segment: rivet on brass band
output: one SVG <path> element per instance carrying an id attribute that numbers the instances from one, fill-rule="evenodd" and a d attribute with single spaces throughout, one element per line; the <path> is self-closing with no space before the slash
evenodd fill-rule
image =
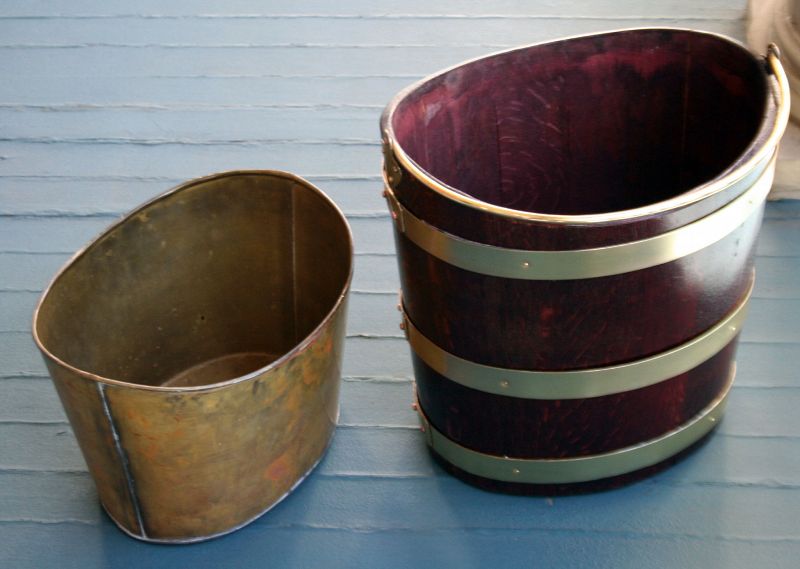
<path id="1" fill-rule="evenodd" d="M 479 391 L 519 398 L 552 400 L 589 398 L 624 392 L 649 386 L 689 371 L 718 353 L 738 334 L 744 321 L 752 285 L 746 298 L 737 308 L 709 330 L 685 343 L 669 350 L 646 358 L 612 366 L 562 371 L 539 371 L 502 368 L 484 365 L 461 358 L 441 348 L 420 332 L 404 312 L 405 329 L 410 344 L 417 356 L 436 372 L 457 383 Z"/>
<path id="2" fill-rule="evenodd" d="M 457 444 L 432 426 L 419 405 L 418 410 L 428 445 L 446 461 L 471 474 L 498 481 L 537 484 L 555 484 L 584 482 L 611 477 L 635 471 L 658 463 L 686 449 L 712 430 L 722 417 L 735 371 L 735 364 L 727 387 L 711 404 L 689 421 L 657 438 L 602 454 L 562 459 L 517 459 L 477 452 Z"/>
<path id="3" fill-rule="evenodd" d="M 445 232 L 416 217 L 397 200 L 387 181 L 385 192 L 393 217 L 400 232 L 425 251 L 447 263 L 472 272 L 499 277 L 530 280 L 567 280 L 600 277 L 624 273 L 660 265 L 694 253 L 718 241 L 739 227 L 763 204 L 772 184 L 775 165 L 774 152 L 736 184 L 744 193 L 720 209 L 694 222 L 654 237 L 600 248 L 554 251 L 533 251 L 498 247 L 467 240 Z"/>

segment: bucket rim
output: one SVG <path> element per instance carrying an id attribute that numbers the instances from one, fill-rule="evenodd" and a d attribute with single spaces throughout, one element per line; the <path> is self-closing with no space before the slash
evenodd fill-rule
<path id="1" fill-rule="evenodd" d="M 782 66 L 778 47 L 770 42 L 764 56 L 758 56 L 740 41 L 719 33 L 678 27 L 633 27 L 567 36 L 547 41 L 528 44 L 494 52 L 466 60 L 431 74 L 404 88 L 393 97 L 383 110 L 380 121 L 382 139 L 385 153 L 390 154 L 405 169 L 429 189 L 457 203 L 485 213 L 516 221 L 538 222 L 557 225 L 590 226 L 623 221 L 631 222 L 648 218 L 658 214 L 682 209 L 722 192 L 742 179 L 776 148 L 788 124 L 790 108 L 788 79 Z M 734 46 L 756 61 L 763 58 L 767 67 L 764 71 L 768 97 L 773 96 L 775 108 L 772 124 L 764 124 L 770 115 L 765 114 L 758 132 L 739 156 L 728 168 L 712 179 L 670 198 L 638 207 L 601 213 L 585 214 L 549 214 L 515 209 L 496 205 L 476 198 L 441 181 L 415 162 L 403 149 L 397 140 L 392 122 L 397 107 L 412 93 L 427 83 L 450 72 L 480 61 L 537 47 L 580 39 L 636 32 L 659 32 L 682 32 L 710 37 Z M 384 166 L 384 184 L 388 185 L 387 172 Z M 765 139 L 758 135 L 768 132 Z M 776 81 L 768 80 L 771 73 Z"/>
<path id="2" fill-rule="evenodd" d="M 193 393 L 214 391 L 254 379 L 283 365 L 315 342 L 337 313 L 342 309 L 350 290 L 354 268 L 354 243 L 352 231 L 345 215 L 336 203 L 322 190 L 307 180 L 293 173 L 281 170 L 257 169 L 245 169 L 218 172 L 185 181 L 146 201 L 127 212 L 108 226 L 70 257 L 58 270 L 40 296 L 33 313 L 32 322 L 32 336 L 37 347 L 45 357 L 62 368 L 91 381 L 122 388 L 146 391 L 172 393 Z M 51 290 L 66 271 L 104 237 L 144 210 L 182 191 L 201 184 L 220 179 L 240 176 L 259 176 L 285 179 L 296 183 L 312 191 L 322 198 L 339 218 L 345 229 L 349 254 L 349 272 L 340 292 L 332 307 L 312 330 L 279 357 L 266 365 L 245 374 L 226 380 L 209 384 L 193 386 L 176 386 L 148 385 L 110 378 L 84 370 L 65 361 L 54 354 L 46 347 L 39 336 L 38 327 L 40 310 Z"/>

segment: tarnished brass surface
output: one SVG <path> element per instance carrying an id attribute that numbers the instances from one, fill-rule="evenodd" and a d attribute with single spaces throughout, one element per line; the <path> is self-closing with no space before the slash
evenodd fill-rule
<path id="1" fill-rule="evenodd" d="M 124 531 L 142 540 L 172 542 L 196 541 L 227 533 L 256 518 L 287 494 L 319 461 L 335 428 L 347 298 L 352 270 L 352 239 L 344 216 L 324 194 L 300 178 L 282 172 L 255 171 L 219 174 L 184 184 L 133 211 L 82 250 L 60 271 L 42 297 L 34 315 L 33 330 L 107 512 Z"/>

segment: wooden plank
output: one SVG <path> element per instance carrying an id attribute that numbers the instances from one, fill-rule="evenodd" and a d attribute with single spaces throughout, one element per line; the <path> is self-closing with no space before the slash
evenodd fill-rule
<path id="1" fill-rule="evenodd" d="M 359 377 L 393 377 L 410 378 L 412 374 L 411 364 L 408 345 L 405 339 L 395 338 L 371 339 L 367 338 L 348 338 L 345 347 L 343 370 L 344 375 Z"/>
<path id="2" fill-rule="evenodd" d="M 765 210 L 764 216 L 768 219 L 784 219 L 800 217 L 800 200 L 786 199 L 780 199 L 780 200 L 769 202 Z"/>
<path id="3" fill-rule="evenodd" d="M 381 18 L 397 17 L 398 4 L 389 0 L 350 0 L 345 4 L 331 3 L 324 0 L 305 0 L 301 2 L 282 0 L 270 2 L 268 6 L 254 0 L 233 0 L 226 3 L 224 12 L 213 0 L 178 0 L 166 4 L 151 0 L 139 1 L 134 8 L 124 1 L 99 2 L 95 0 L 59 0 L 52 2 L 21 0 L 6 0 L 1 13 L 8 17 L 38 17 L 48 18 L 127 15 L 137 18 L 177 17 L 250 19 L 265 14 L 284 15 L 293 20 L 298 15 L 310 15 L 331 21 L 342 15 L 352 14 L 356 18 L 376 17 Z M 420 16 L 441 14 L 462 17 L 485 18 L 495 14 L 511 16 L 543 15 L 558 18 L 570 17 L 575 18 L 585 15 L 654 16 L 696 15 L 711 19 L 740 18 L 746 6 L 746 0 L 708 0 L 700 3 L 687 0 L 673 0 L 669 2 L 653 3 L 636 0 L 598 0 L 592 3 L 581 0 L 552 1 L 546 0 L 533 3 L 523 3 L 513 0 L 493 0 L 490 7 L 480 2 L 463 2 L 447 0 L 432 4 L 423 0 L 410 0 L 402 5 L 402 13 Z"/>
<path id="4" fill-rule="evenodd" d="M 786 219 L 772 219 L 766 220 L 761 229 L 757 250 L 760 255 L 788 257 L 793 256 L 798 256 L 798 251 L 796 243 L 800 242 L 800 220 L 793 218 Z"/>
<path id="5" fill-rule="evenodd" d="M 5 178 L 0 185 L 0 216 L 119 216 L 150 199 L 183 182 L 184 178 L 168 179 L 81 179 L 43 178 L 31 177 L 27 178 Z M 333 179 L 327 177 L 307 176 L 307 180 L 325 192 L 348 215 L 358 215 L 387 212 L 386 203 L 382 195 L 382 183 L 377 176 L 367 179 Z M 270 167 L 269 162 L 259 163 L 260 168 Z"/>
<path id="6" fill-rule="evenodd" d="M 736 381 L 738 386 L 759 387 L 788 387 L 797 386 L 797 346 L 793 344 L 780 344 L 740 342 L 737 352 L 737 374 Z M 746 322 L 744 327 L 748 327 L 750 323 Z"/>
<path id="7" fill-rule="evenodd" d="M 62 253 L 42 254 L 33 255 L 25 253 L 18 254 L 10 253 L 0 253 L 0 275 L 2 279 L 1 285 L 3 291 L 39 293 L 47 284 L 55 273 L 70 257 L 71 253 L 66 252 Z M 19 328 L 18 324 L 11 324 L 12 320 L 10 314 L 3 312 L 3 318 L 6 323 L 2 327 L 6 329 Z M 20 297 L 27 298 L 30 303 L 30 297 Z M 5 219 L 0 224 L 5 224 Z"/>
<path id="8" fill-rule="evenodd" d="M 0 332 L 25 332 L 26 328 L 30 328 L 30 323 L 35 305 L 40 294 L 36 292 L 18 291 L 7 291 L 5 292 L 0 292 Z"/>
<path id="9" fill-rule="evenodd" d="M 59 423 L 63 427 L 67 420 L 51 380 L 46 377 L 30 378 L 13 378 L 0 380 L 0 423 L 14 422 L 25 423 Z M 34 448 L 29 450 L 36 452 Z"/>
<path id="10" fill-rule="evenodd" d="M 59 48 L 132 47 L 137 48 L 159 46 L 190 48 L 217 46 L 246 46 L 252 48 L 268 46 L 281 46 L 302 56 L 303 48 L 310 46 L 336 47 L 345 45 L 366 47 L 412 45 L 430 46 L 473 45 L 497 49 L 546 41 L 560 37 L 631 27 L 683 27 L 707 30 L 742 38 L 742 23 L 739 18 L 711 19 L 691 14 L 662 17 L 608 16 L 566 17 L 538 16 L 520 18 L 489 18 L 425 17 L 409 14 L 395 17 L 294 18 L 192 19 L 114 18 L 70 20 L 67 26 L 63 19 L 0 20 L 0 48 Z M 148 69 L 157 75 L 161 65 L 152 68 L 139 67 L 111 70 L 111 74 L 139 74 Z M 91 70 L 77 66 L 72 68 L 83 75 Z M 24 74 L 36 73 L 36 69 L 19 69 Z M 69 56 L 68 52 L 61 50 L 58 56 Z M 387 67 L 382 73 L 398 72 Z"/>
<path id="11" fill-rule="evenodd" d="M 235 88 L 242 79 L 257 79 L 266 90 L 247 93 L 251 100 L 264 99 L 270 92 L 269 85 L 276 87 L 294 77 L 312 77 L 320 81 L 325 77 L 340 77 L 351 90 L 359 84 L 354 81 L 354 75 L 386 79 L 398 74 L 408 84 L 408 74 L 424 75 L 467 59 L 487 54 L 485 46 L 412 46 L 398 45 L 394 47 L 308 47 L 300 49 L 292 47 L 201 47 L 193 48 L 145 47 L 91 47 L 70 49 L 52 48 L 0 48 L 14 56 L 0 58 L 0 72 L 24 78 L 26 83 L 45 78 L 62 81 L 62 93 L 71 79 L 119 79 L 113 82 L 119 89 L 133 83 L 130 79 L 164 78 L 164 85 L 178 85 L 167 80 L 177 78 L 188 88 L 201 88 L 206 85 Z M 275 74 L 283 76 L 279 82 L 274 79 Z M 4 94 L 11 92 L 4 88 L 0 93 Z"/>
<path id="12" fill-rule="evenodd" d="M 0 82 L 0 106 L 16 108 L 36 106 L 48 109 L 65 104 L 67 108 L 108 107 L 124 106 L 143 110 L 160 109 L 211 107 L 225 109 L 246 107 L 265 108 L 282 108 L 329 107 L 334 106 L 382 108 L 398 91 L 410 83 L 409 78 L 371 77 L 287 77 L 278 81 L 268 77 L 234 77 L 221 81 L 216 78 L 173 78 L 129 77 L 115 78 L 90 76 L 69 78 L 51 77 L 27 77 L 24 82 Z"/>
<path id="13" fill-rule="evenodd" d="M 81 111 L 22 111 L 11 108 L 0 108 L 0 123 L 4 125 L 2 135 L 5 140 L 81 141 L 114 144 L 138 144 L 164 142 L 212 143 L 217 142 L 257 144 L 266 141 L 379 141 L 379 111 L 375 109 L 338 108 L 334 109 L 230 109 L 222 111 L 208 110 L 160 110 L 144 111 L 128 109 L 85 109 Z"/>
<path id="14" fill-rule="evenodd" d="M 0 153 L 5 157 L 0 163 L 0 175 L 7 176 L 49 175 L 60 176 L 154 176 L 187 179 L 225 170 L 256 169 L 268 168 L 295 172 L 304 177 L 326 175 L 377 177 L 381 167 L 381 153 L 378 141 L 347 143 L 291 143 L 280 141 L 260 144 L 219 144 L 197 145 L 181 143 L 129 145 L 79 143 L 64 144 L 54 143 L 26 143 L 0 142 Z M 95 158 L 91 163 L 81 162 L 80 157 L 88 154 Z"/>

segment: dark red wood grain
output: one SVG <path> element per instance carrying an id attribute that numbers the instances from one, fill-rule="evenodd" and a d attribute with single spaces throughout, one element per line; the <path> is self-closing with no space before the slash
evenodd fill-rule
<path id="1" fill-rule="evenodd" d="M 383 120 L 393 125 L 397 145 L 431 176 L 483 202 L 537 213 L 584 214 L 624 210 L 658 202 L 695 190 L 743 164 L 764 145 L 776 116 L 763 63 L 738 45 L 711 35 L 675 30 L 637 30 L 587 37 L 526 48 L 479 60 L 440 75 L 409 92 Z M 742 226 L 700 251 L 663 265 L 607 277 L 562 281 L 504 279 L 461 270 L 423 251 L 396 229 L 395 234 L 406 313 L 418 329 L 438 346 L 460 357 L 486 365 L 516 369 L 563 370 L 603 366 L 632 361 L 669 350 L 708 330 L 744 301 L 752 282 L 753 253 L 763 211 L 758 208 Z M 450 439 L 475 451 L 518 458 L 560 458 L 603 453 L 652 439 L 684 424 L 718 397 L 731 375 L 736 339 L 714 357 L 686 373 L 642 389 L 590 399 L 551 401 L 518 399 L 471 390 L 439 374 L 413 356 L 419 401 L 432 424 Z M 563 250 L 610 245 L 653 236 L 701 218 L 738 196 L 745 188 L 724 190 L 696 203 L 622 221 L 560 224 L 546 221 L 514 219 L 466 206 L 428 188 L 404 169 L 394 190 L 401 203 L 418 217 L 447 232 L 482 243 L 518 249 Z M 527 493 L 562 489 L 493 482 L 467 474 L 450 464 L 449 470 L 485 488 Z M 635 474 L 600 483 L 565 486 L 580 489 L 608 486 L 635 479 Z"/>
<path id="2" fill-rule="evenodd" d="M 531 281 L 493 277 L 460 269 L 428 254 L 403 235 L 395 233 L 405 309 L 415 326 L 438 346 L 460 357 L 486 365 L 519 369 L 560 370 L 605 366 L 643 358 L 682 344 L 713 326 L 742 302 L 751 284 L 753 254 L 761 219 L 761 210 L 757 210 L 746 224 L 713 245 L 673 262 L 634 272 L 600 278 L 560 281 Z"/>
<path id="3" fill-rule="evenodd" d="M 768 92 L 768 80 L 762 62 L 740 47 L 711 35 L 674 30 L 635 30 L 568 40 L 509 52 L 460 67 L 435 78 L 408 94 L 391 114 L 383 117 L 383 129 L 391 122 L 399 146 L 430 175 L 462 192 L 495 205 L 541 213 L 582 214 L 614 211 L 646 205 L 693 189 L 737 167 L 761 147 L 771 128 L 776 108 Z M 727 191 L 686 207 L 643 218 L 587 225 L 562 224 L 506 218 L 463 206 L 430 190 L 408 173 L 394 191 L 405 207 L 439 228 L 468 239 L 504 247 L 557 250 L 603 246 L 656 235 L 702 217 L 736 197 Z"/>

